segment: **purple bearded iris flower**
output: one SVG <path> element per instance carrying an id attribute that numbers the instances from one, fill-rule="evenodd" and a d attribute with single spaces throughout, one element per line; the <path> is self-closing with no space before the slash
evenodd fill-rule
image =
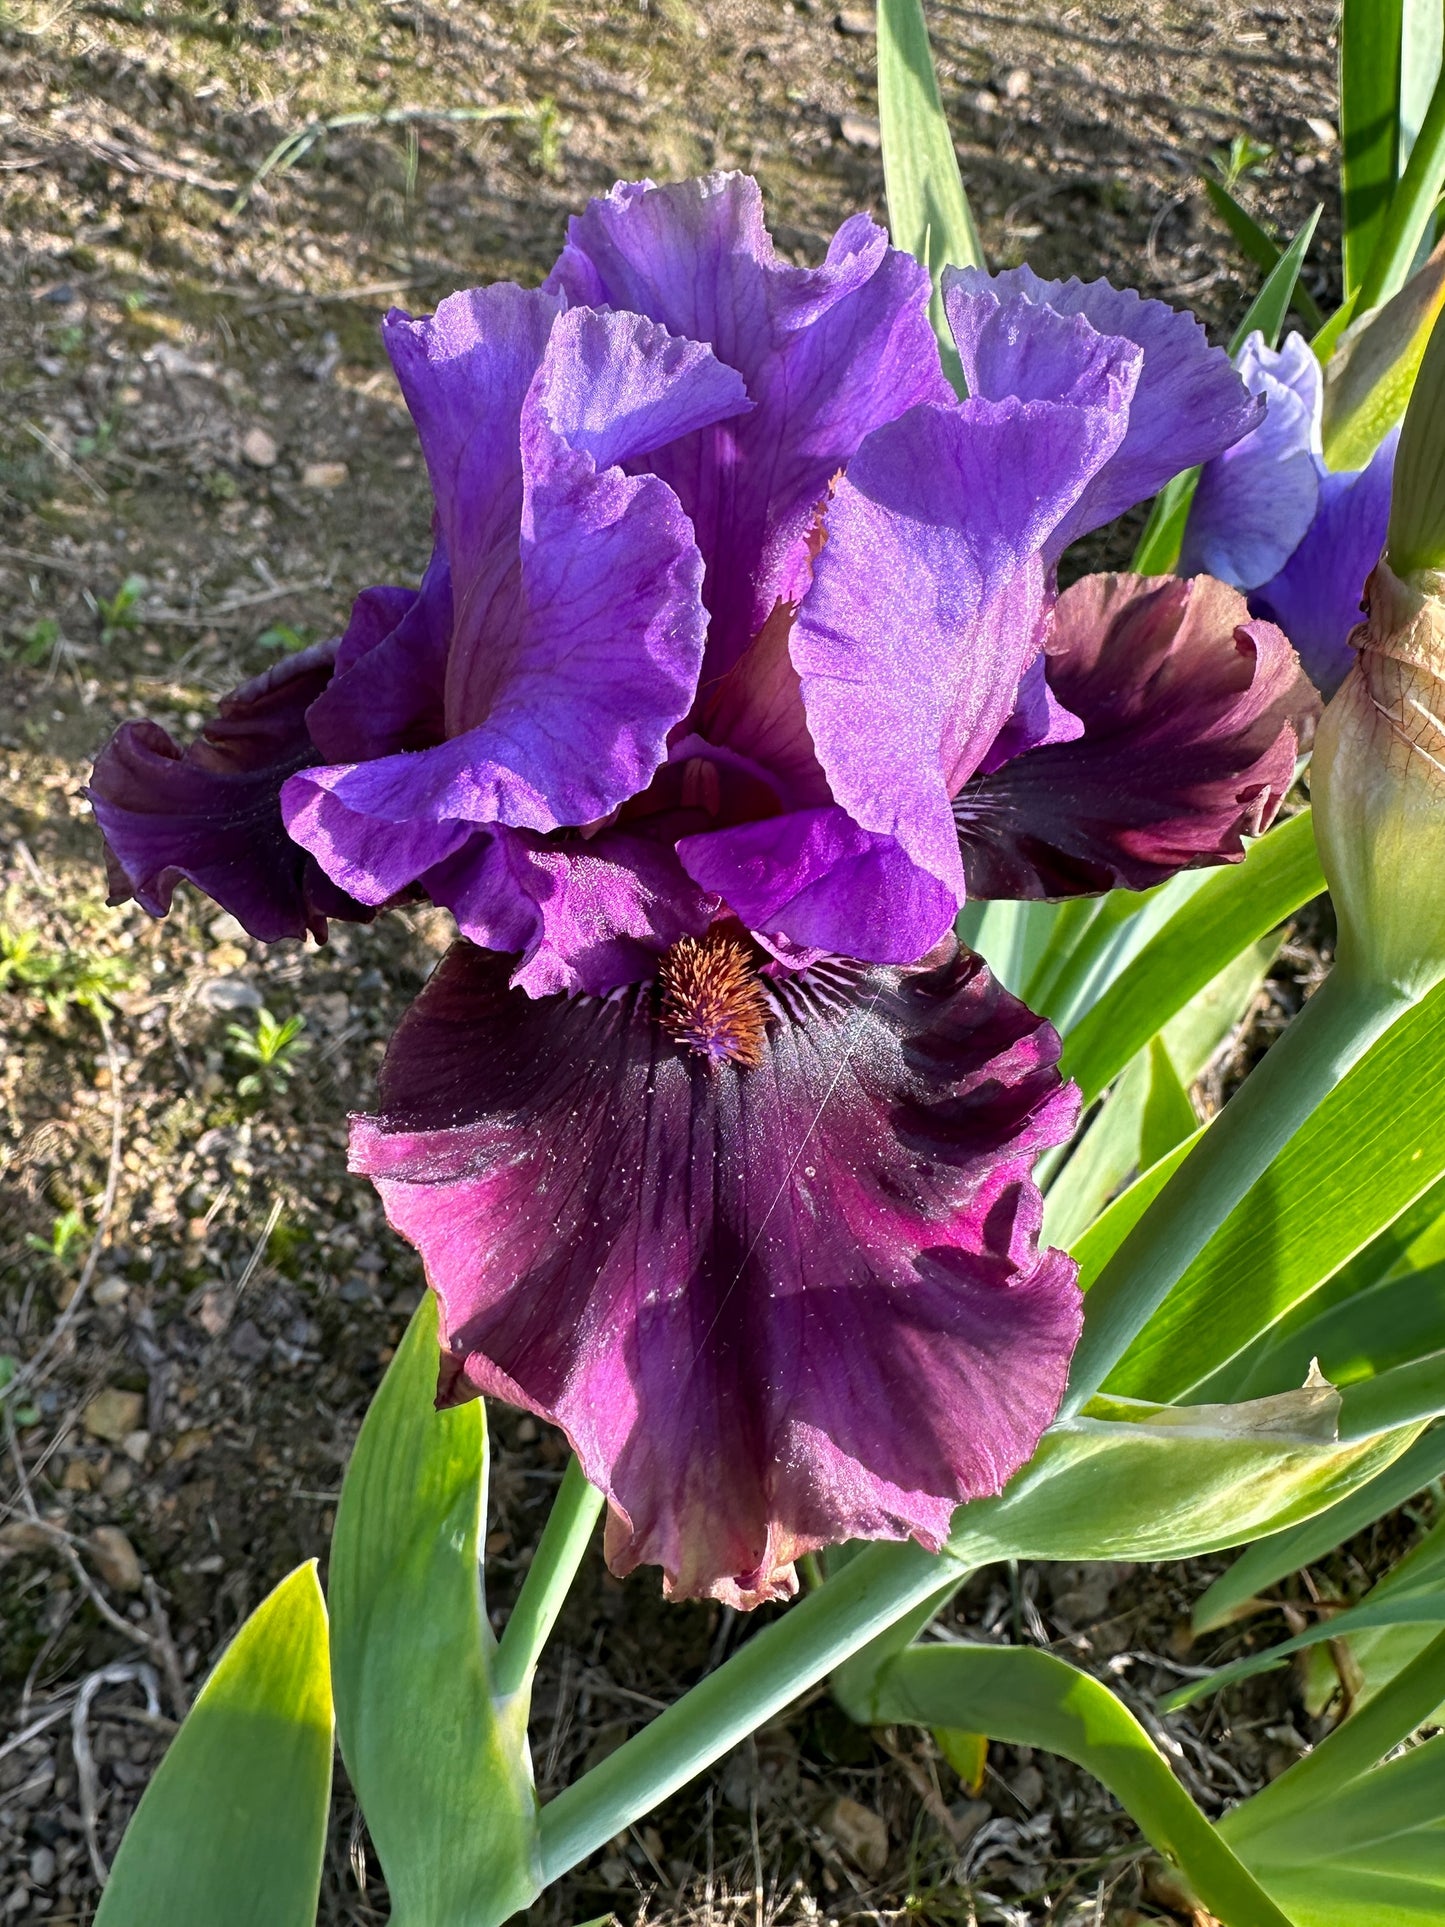
<path id="1" fill-rule="evenodd" d="M 791 1592 L 798 1555 L 848 1536 L 942 1538 L 958 1502 L 1001 1489 L 1056 1411 L 1081 1316 L 1071 1260 L 1040 1248 L 1036 1156 L 1072 1132 L 1078 1097 L 1057 1076 L 1058 1039 L 950 935 L 966 893 L 1039 895 L 1152 883 L 1185 864 L 1233 860 L 1280 800 L 1311 696 L 1282 637 L 1221 585 L 1110 579 L 1054 594 L 1061 548 L 1250 431 L 1262 410 L 1191 318 L 1108 287 L 959 273 L 946 297 L 971 396 L 948 388 L 927 319 L 928 276 L 863 215 L 843 225 L 818 269 L 790 267 L 772 252 L 755 183 L 735 175 L 668 188 L 621 186 L 573 221 L 562 257 L 541 290 L 500 285 L 451 296 L 429 319 L 392 314 L 385 334 L 434 485 L 436 549 L 421 588 L 362 595 L 323 689 L 296 686 L 292 736 L 269 749 L 270 806 L 291 842 L 263 920 L 304 928 L 321 878 L 359 913 L 411 892 L 451 908 L 462 935 L 393 1038 L 375 1116 L 354 1120 L 351 1156 L 422 1256 L 441 1305 L 443 1404 L 490 1390 L 561 1425 L 611 1504 L 607 1552 L 615 1571 L 660 1562 L 672 1592 L 750 1603 Z M 226 873 L 192 845 L 196 751 L 160 754 L 146 795 L 131 724 L 102 757 L 91 793 L 116 864 L 151 908 L 168 865 L 259 925 L 261 868 Z M 215 786 L 218 837 L 233 796 Z"/>
<path id="2" fill-rule="evenodd" d="M 1251 612 L 1283 628 L 1322 697 L 1332 696 L 1353 660 L 1348 635 L 1360 620 L 1365 583 L 1385 544 L 1397 432 L 1392 429 L 1364 469 L 1330 471 L 1322 455 L 1323 372 L 1304 337 L 1294 333 L 1275 351 L 1255 332 L 1237 357 L 1239 370 L 1252 392 L 1268 403 L 1262 425 L 1204 467 L 1190 511 L 1180 562 L 1182 573 L 1207 572 L 1248 593 Z"/>

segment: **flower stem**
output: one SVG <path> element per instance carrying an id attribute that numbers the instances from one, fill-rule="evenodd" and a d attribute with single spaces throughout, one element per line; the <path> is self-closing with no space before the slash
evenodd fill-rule
<path id="1" fill-rule="evenodd" d="M 1340 963 L 1233 1096 L 1121 1246 L 1087 1295 L 1084 1332 L 1075 1355 L 1061 1416 L 1072 1416 L 1097 1392 L 1184 1272 L 1293 1134 L 1367 1050 L 1411 1004 L 1406 992 L 1357 976 Z"/>
<path id="2" fill-rule="evenodd" d="M 630 1740 L 542 1808 L 539 1819 L 543 1885 L 549 1884 L 674 1792 L 782 1708 L 962 1570 L 960 1562 L 907 1543 L 870 1546 L 761 1632 Z"/>
<path id="3" fill-rule="evenodd" d="M 604 1500 L 601 1492 L 589 1484 L 575 1455 L 570 1460 L 515 1605 L 507 1621 L 493 1663 L 493 1692 L 498 1699 L 508 1697 L 527 1683 L 559 1613 L 592 1534 Z"/>

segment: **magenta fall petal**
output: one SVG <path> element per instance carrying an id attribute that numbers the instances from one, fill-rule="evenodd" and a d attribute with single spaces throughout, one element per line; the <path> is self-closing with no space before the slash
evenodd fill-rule
<path id="1" fill-rule="evenodd" d="M 495 1392 L 561 1425 L 614 1508 L 607 1545 L 615 1571 L 660 1562 L 674 1595 L 712 1595 L 744 1606 L 792 1592 L 796 1557 L 849 1536 L 913 1537 L 937 1547 L 960 1501 L 996 1492 L 1028 1457 L 1058 1404 L 1082 1312 L 1070 1259 L 1036 1247 L 1042 1204 L 1030 1175 L 1035 1158 L 1073 1130 L 1078 1093 L 1059 1082 L 1056 1035 L 953 944 L 941 961 L 906 971 L 830 962 L 766 986 L 772 1014 L 758 1067 L 711 1064 L 667 1035 L 652 984 L 597 998 L 530 999 L 509 987 L 506 959 L 457 945 L 397 1031 L 383 1073 L 380 1116 L 353 1121 L 352 1164 L 375 1180 L 392 1222 L 420 1249 L 442 1306 L 447 1399 Z"/>

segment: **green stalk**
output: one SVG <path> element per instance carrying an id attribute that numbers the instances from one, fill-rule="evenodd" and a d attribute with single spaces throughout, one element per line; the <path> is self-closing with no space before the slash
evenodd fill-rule
<path id="1" fill-rule="evenodd" d="M 550 1883 L 660 1803 L 910 1610 L 931 1597 L 964 1569 L 961 1561 L 928 1553 L 914 1543 L 872 1545 L 751 1639 L 731 1658 L 625 1744 L 541 1809 L 539 1820 L 543 1886 Z"/>
<path id="2" fill-rule="evenodd" d="M 515 1605 L 507 1621 L 492 1666 L 494 1696 L 504 1699 L 526 1685 L 558 1616 L 585 1551 L 604 1502 L 603 1494 L 588 1482 L 575 1455 L 570 1460 Z"/>
<path id="3" fill-rule="evenodd" d="M 1120 1247 L 1088 1293 L 1084 1332 L 1074 1358 L 1062 1416 L 1074 1415 L 1097 1392 L 1184 1272 L 1293 1134 L 1367 1050 L 1411 1004 L 1405 992 L 1357 978 L 1338 962 L 1328 979 L 1234 1095 Z"/>
<path id="4" fill-rule="evenodd" d="M 1445 1350 L 1438 1350 L 1407 1361 L 1345 1387 L 1342 1399 L 1339 1430 L 1342 1439 L 1364 1438 L 1388 1430 L 1437 1418 L 1445 1407 Z"/>
<path id="5" fill-rule="evenodd" d="M 959 1569 L 948 1583 L 916 1604 L 835 1670 L 831 1682 L 833 1697 L 850 1718 L 860 1725 L 875 1723 L 870 1708 L 875 1697 L 880 1676 L 906 1651 L 952 1600 L 968 1576 L 967 1569 Z"/>

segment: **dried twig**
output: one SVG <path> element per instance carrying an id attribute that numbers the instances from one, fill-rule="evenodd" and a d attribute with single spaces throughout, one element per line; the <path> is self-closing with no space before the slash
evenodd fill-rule
<path id="1" fill-rule="evenodd" d="M 108 1877 L 109 1868 L 100 1850 L 97 1832 L 97 1772 L 89 1741 L 88 1722 L 91 1706 L 97 1694 L 106 1685 L 134 1682 L 144 1687 L 147 1711 L 158 1718 L 160 1713 L 157 1683 L 153 1669 L 141 1661 L 109 1665 L 89 1674 L 79 1688 L 71 1719 L 72 1746 L 77 1771 L 78 1805 L 91 1864 L 98 1882 L 103 1886 Z"/>
<path id="2" fill-rule="evenodd" d="M 51 1708 L 22 1727 L 20 1731 L 0 1745 L 0 1759 L 17 1750 L 66 1717 L 68 1709 L 65 1704 Z"/>
<path id="3" fill-rule="evenodd" d="M 284 1208 L 284 1200 L 278 1196 L 273 1200 L 263 1230 L 252 1251 L 235 1288 L 235 1299 L 238 1303 L 262 1262 L 266 1250 Z"/>
<path id="4" fill-rule="evenodd" d="M 137 626 L 165 626 L 201 629 L 225 625 L 234 620 L 243 618 L 255 606 L 289 595 L 298 595 L 331 587 L 325 578 L 310 581 L 278 584 L 250 593 L 230 598 L 208 609 L 194 612 L 140 604 L 134 613 Z"/>
<path id="5" fill-rule="evenodd" d="M 69 472 L 77 476 L 97 502 L 103 503 L 107 500 L 104 488 L 94 480 L 86 468 L 52 437 L 37 425 L 27 421 L 24 425 L 26 431 Z"/>
<path id="6" fill-rule="evenodd" d="M 8 560 L 27 565 L 87 579 L 94 573 L 94 566 L 61 556 L 7 545 L 0 544 L 0 559 Z"/>

